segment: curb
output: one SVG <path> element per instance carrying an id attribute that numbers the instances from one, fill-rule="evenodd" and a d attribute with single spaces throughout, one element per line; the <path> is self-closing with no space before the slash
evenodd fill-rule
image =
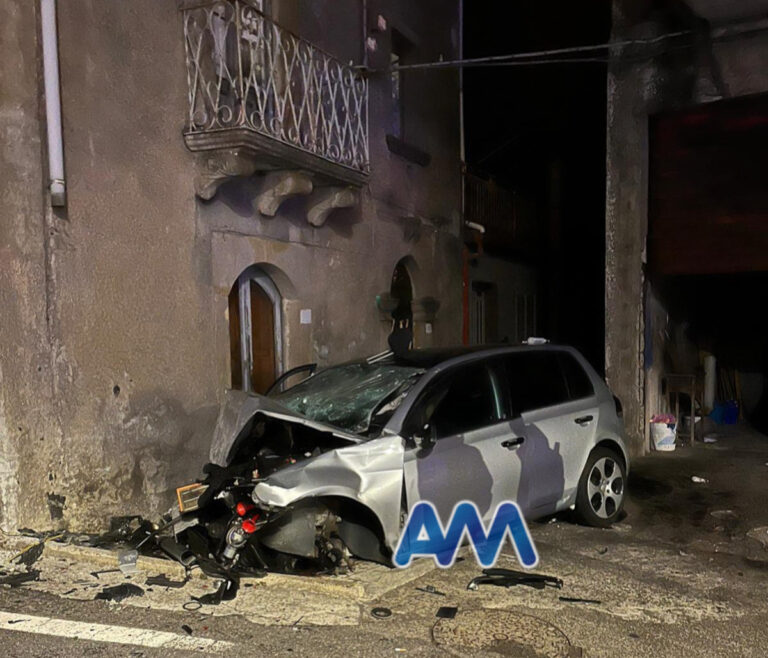
<path id="1" fill-rule="evenodd" d="M 299 590 L 360 602 L 373 601 L 393 590 L 421 577 L 436 568 L 432 560 L 424 559 L 415 561 L 408 569 L 395 569 L 371 562 L 359 561 L 354 572 L 341 576 L 304 576 L 269 573 L 263 578 L 243 577 L 242 581 L 252 583 L 256 587 Z M 118 568 L 118 560 L 116 551 L 85 546 L 79 546 L 56 541 L 46 541 L 43 556 L 65 559 L 90 566 L 97 570 L 101 568 Z M 176 580 L 192 579 L 201 580 L 208 578 L 197 567 L 188 571 L 180 564 L 172 560 L 139 555 L 136 565 L 138 571 L 147 575 L 163 575 Z M 0 535 L 0 549 L 16 554 L 41 542 L 35 537 Z"/>
<path id="2" fill-rule="evenodd" d="M 99 567 L 118 568 L 118 560 L 116 552 L 104 549 L 84 546 L 78 546 L 55 541 L 46 541 L 43 555 L 68 559 L 80 563 L 84 563 Z M 139 571 L 154 574 L 164 574 L 169 577 L 183 579 L 187 577 L 187 571 L 182 565 L 171 560 L 150 557 L 139 555 L 136 565 Z M 40 543 L 39 539 L 33 537 L 0 535 L 0 548 L 16 553 Z"/>

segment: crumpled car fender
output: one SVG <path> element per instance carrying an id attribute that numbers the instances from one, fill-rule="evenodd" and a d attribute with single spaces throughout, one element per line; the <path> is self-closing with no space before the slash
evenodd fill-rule
<path id="1" fill-rule="evenodd" d="M 331 496 L 345 497 L 357 501 L 372 511 L 380 522 L 386 544 L 392 550 L 398 541 L 403 480 L 404 447 L 402 437 L 389 435 L 360 444 L 334 449 L 311 459 L 280 470 L 255 486 L 253 493 L 254 502 L 280 507 L 286 507 L 308 498 Z"/>

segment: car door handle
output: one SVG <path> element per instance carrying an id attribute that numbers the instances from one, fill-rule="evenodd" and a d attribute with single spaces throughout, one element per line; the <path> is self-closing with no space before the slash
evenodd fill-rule
<path id="1" fill-rule="evenodd" d="M 501 446 L 511 450 L 517 447 L 524 442 L 524 437 L 518 437 L 506 440 L 501 442 Z"/>
<path id="2" fill-rule="evenodd" d="M 589 423 L 594 419 L 593 415 L 587 415 L 575 419 L 574 422 L 580 425 L 585 425 Z"/>

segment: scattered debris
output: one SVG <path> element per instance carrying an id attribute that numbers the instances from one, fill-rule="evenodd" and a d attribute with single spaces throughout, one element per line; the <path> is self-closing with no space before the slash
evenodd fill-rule
<path id="1" fill-rule="evenodd" d="M 155 576 L 151 576 L 146 579 L 145 584 L 148 586 L 156 586 L 179 589 L 183 587 L 187 584 L 188 580 L 174 581 L 169 579 L 165 574 Z"/>
<path id="2" fill-rule="evenodd" d="M 376 618 L 380 619 L 384 619 L 389 617 L 392 615 L 392 611 L 388 608 L 384 607 L 376 607 L 371 610 L 371 615 Z"/>
<path id="3" fill-rule="evenodd" d="M 39 543 L 29 546 L 9 559 L 9 563 L 15 563 L 21 565 L 28 569 L 42 556 L 46 542 L 60 539 L 65 536 L 62 534 L 42 533 L 38 535 L 32 535 L 40 539 Z M 33 532 L 28 530 L 26 532 Z"/>
<path id="4" fill-rule="evenodd" d="M 28 570 L 42 555 L 44 550 L 45 542 L 44 540 L 36 544 L 30 546 L 14 556 L 8 562 L 24 566 Z"/>
<path id="5" fill-rule="evenodd" d="M 193 597 L 193 600 L 203 605 L 218 605 L 222 602 L 234 599 L 239 588 L 239 580 L 232 578 L 222 580 L 219 586 L 215 592 L 204 595 L 200 597 Z"/>
<path id="6" fill-rule="evenodd" d="M 27 582 L 35 581 L 39 580 L 39 576 L 40 572 L 36 570 L 30 570 L 25 572 L 10 573 L 0 572 L 0 586 L 5 586 L 13 588 L 17 587 Z"/>
<path id="7" fill-rule="evenodd" d="M 458 609 L 457 607 L 446 606 L 442 606 L 437 610 L 436 617 L 439 618 L 452 619 L 456 616 Z"/>
<path id="8" fill-rule="evenodd" d="M 698 484 L 705 484 L 709 482 L 708 480 L 699 476 L 693 476 L 691 477 L 691 481 Z"/>
<path id="9" fill-rule="evenodd" d="M 601 604 L 601 600 L 590 599 L 575 597 L 569 597 L 559 596 L 559 601 L 568 603 L 589 604 L 593 604 L 597 605 Z"/>
<path id="10" fill-rule="evenodd" d="M 713 436 L 705 436 L 702 441 L 706 444 L 711 444 L 715 443 L 719 440 Z"/>
<path id="11" fill-rule="evenodd" d="M 90 575 L 97 579 L 98 581 L 100 573 L 101 574 L 114 573 L 118 573 L 122 571 L 119 569 L 105 569 L 107 570 L 102 570 L 90 572 Z"/>
<path id="12" fill-rule="evenodd" d="M 734 520 L 738 519 L 738 515 L 732 510 L 728 509 L 722 510 L 715 510 L 710 513 L 711 516 L 717 519 L 723 519 Z"/>
<path id="13" fill-rule="evenodd" d="M 510 587 L 518 585 L 526 585 L 538 589 L 543 589 L 548 586 L 554 587 L 561 590 L 564 582 L 558 578 L 544 575 L 498 568 L 483 569 L 483 575 L 473 578 L 467 586 L 467 590 L 477 591 L 479 585 L 488 584 L 505 587 Z"/>
<path id="14" fill-rule="evenodd" d="M 126 544 L 136 548 L 138 543 L 150 536 L 157 530 L 156 526 L 142 517 L 137 515 L 129 516 L 118 516 L 110 518 L 110 528 L 107 532 L 95 539 L 94 545 L 98 547 L 105 547 Z"/>
<path id="15" fill-rule="evenodd" d="M 604 555 L 607 554 L 608 550 L 608 547 L 603 547 L 596 549 L 597 551 L 600 555 Z"/>
<path id="16" fill-rule="evenodd" d="M 138 551 L 134 549 L 132 550 L 123 549 L 118 551 L 117 555 L 119 570 L 126 575 L 133 575 L 138 573 L 139 571 L 137 564 L 138 556 Z"/>
<path id="17" fill-rule="evenodd" d="M 762 544 L 763 548 L 768 549 L 768 526 L 764 526 L 751 529 L 751 530 L 746 533 L 747 537 L 755 540 Z"/>
<path id="18" fill-rule="evenodd" d="M 191 627 L 190 626 L 186 624 L 182 624 L 181 627 L 188 635 L 192 635 L 193 631 Z"/>
<path id="19" fill-rule="evenodd" d="M 136 596 L 144 596 L 144 590 L 140 587 L 134 584 L 128 583 L 123 583 L 118 585 L 105 588 L 95 596 L 95 600 L 103 600 L 115 602 L 119 602 L 125 599 Z"/>
<path id="20" fill-rule="evenodd" d="M 434 586 L 430 585 L 426 585 L 425 587 L 416 587 L 415 589 L 429 594 L 441 596 L 445 596 L 445 593 L 437 590 Z"/>

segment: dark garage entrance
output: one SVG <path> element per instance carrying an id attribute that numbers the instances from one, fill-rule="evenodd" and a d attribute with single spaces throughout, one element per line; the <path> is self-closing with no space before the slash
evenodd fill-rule
<path id="1" fill-rule="evenodd" d="M 713 354 L 717 360 L 718 381 L 716 399 L 738 397 L 747 419 L 764 432 L 768 430 L 768 396 L 765 383 L 768 370 L 768 246 L 768 95 L 714 103 L 652 118 L 650 134 L 648 268 L 649 294 L 654 296 L 668 316 L 665 328 L 657 313 L 646 328 L 646 342 L 656 340 L 662 331 L 665 345 L 663 357 L 665 372 L 696 369 L 700 377 L 702 352 Z"/>

